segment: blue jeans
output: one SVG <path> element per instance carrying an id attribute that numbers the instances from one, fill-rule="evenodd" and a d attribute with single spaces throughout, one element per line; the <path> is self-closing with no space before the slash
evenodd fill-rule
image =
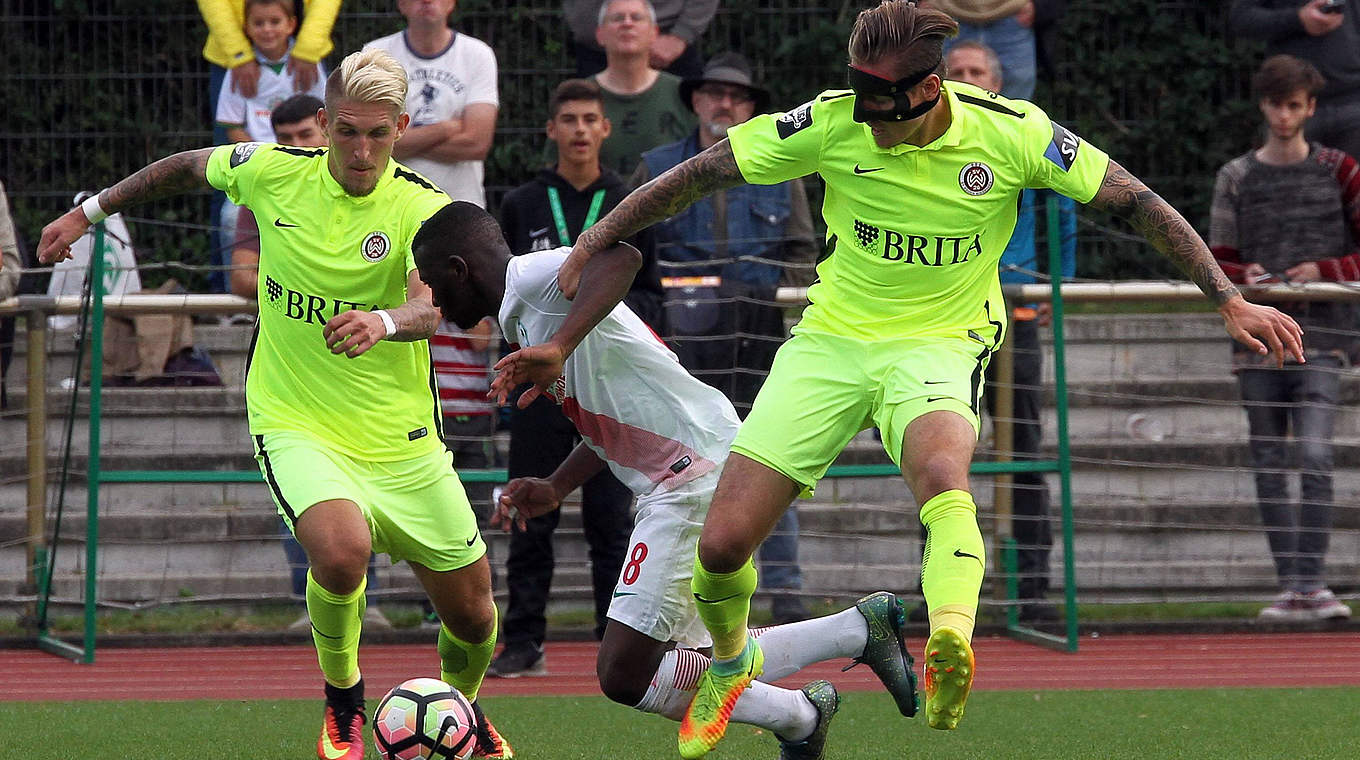
<path id="1" fill-rule="evenodd" d="M 762 586 L 767 589 L 798 590 L 802 588 L 801 571 L 798 562 L 798 550 L 799 524 L 796 506 L 791 505 L 785 512 L 770 534 L 758 549 L 757 556 Z"/>
<path id="2" fill-rule="evenodd" d="M 1282 589 L 1307 593 L 1324 587 L 1323 566 L 1332 520 L 1333 492 L 1333 426 L 1339 394 L 1339 358 L 1310 356 L 1307 366 L 1292 365 L 1282 369 L 1250 369 L 1239 372 L 1239 384 L 1249 423 L 1251 465 L 1254 469 L 1258 504 Z M 1289 498 L 1286 477 L 1295 468 L 1300 476 L 1300 502 L 1296 507 Z M 1286 439 L 1291 427 L 1297 453 L 1297 466 L 1292 469 Z"/>
<path id="3" fill-rule="evenodd" d="M 958 36 L 947 43 L 946 54 L 950 46 L 964 40 L 971 40 L 987 45 L 997 54 L 1003 69 L 1001 95 L 1010 98 L 1029 100 L 1033 95 L 1037 78 L 1035 38 L 1032 28 L 1022 26 L 1012 16 L 984 25 L 961 23 Z"/>

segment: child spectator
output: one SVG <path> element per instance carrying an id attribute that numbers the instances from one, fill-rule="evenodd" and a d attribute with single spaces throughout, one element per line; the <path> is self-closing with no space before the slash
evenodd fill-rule
<path id="1" fill-rule="evenodd" d="M 249 97 L 231 86 L 230 80 L 224 80 L 219 94 L 215 118 L 231 142 L 255 141 L 260 142 L 275 142 L 275 137 L 270 118 L 273 108 L 293 94 L 297 88 L 293 74 L 288 65 L 298 23 L 292 0 L 245 0 L 244 33 L 251 43 L 256 60 L 260 67 L 260 76 L 255 94 Z M 317 98 L 324 98 L 325 70 L 318 64 L 319 75 L 305 92 Z"/>

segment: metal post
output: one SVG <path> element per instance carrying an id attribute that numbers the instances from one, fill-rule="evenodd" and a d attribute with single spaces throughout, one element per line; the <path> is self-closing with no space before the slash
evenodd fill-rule
<path id="1" fill-rule="evenodd" d="M 1049 270 L 1052 283 L 1052 314 L 1057 438 L 1058 446 L 1057 454 L 1064 558 L 1064 584 L 1067 651 L 1076 651 L 1078 646 L 1078 627 L 1075 570 L 1073 508 L 1071 494 L 1071 458 L 1068 422 L 1068 406 L 1065 355 L 1064 310 L 1062 291 L 1062 238 L 1057 197 L 1049 196 L 1046 201 L 1049 257 Z"/>
<path id="2" fill-rule="evenodd" d="M 27 368 L 27 504 L 26 585 L 36 591 L 46 558 L 44 543 L 47 471 L 46 464 L 46 360 L 47 316 L 42 310 L 35 309 L 25 312 Z M 37 613 L 35 597 L 33 612 L 36 621 Z"/>
<path id="3" fill-rule="evenodd" d="M 98 517 L 100 478 L 104 305 L 104 259 L 105 225 L 100 223 L 95 225 L 94 238 L 90 260 L 91 296 L 90 327 L 91 343 L 89 409 L 88 419 L 89 441 L 87 475 L 87 512 L 83 663 L 94 663 L 96 633 L 98 549 Z"/>
<path id="4" fill-rule="evenodd" d="M 1005 340 L 991 359 L 995 367 L 995 382 L 990 389 L 994 402 L 992 415 L 995 461 L 999 463 L 1010 463 L 1014 458 L 1014 354 L 1010 340 Z M 997 474 L 993 481 L 994 541 L 994 567 L 1001 568 L 1003 572 L 993 577 L 994 593 L 997 598 L 1013 600 L 1007 578 L 1013 567 L 1008 568 L 1003 554 L 1008 543 L 1013 543 L 1013 472 L 1005 471 Z"/>

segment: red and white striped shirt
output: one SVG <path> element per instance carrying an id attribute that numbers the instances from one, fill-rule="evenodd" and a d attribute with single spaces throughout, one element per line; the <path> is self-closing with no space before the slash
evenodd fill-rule
<path id="1" fill-rule="evenodd" d="M 437 381 L 442 412 L 445 417 L 487 415 L 494 411 L 494 404 L 487 400 L 491 375 L 488 349 L 475 349 L 465 332 L 452 323 L 441 320 L 434 335 L 429 339 L 432 362 Z"/>

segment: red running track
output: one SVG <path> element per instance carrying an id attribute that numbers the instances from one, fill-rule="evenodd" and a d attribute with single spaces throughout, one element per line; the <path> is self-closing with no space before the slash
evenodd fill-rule
<path id="1" fill-rule="evenodd" d="M 1360 636 L 1344 633 L 1298 633 L 1294 634 L 1117 635 L 1082 639 L 1078 654 L 1062 653 L 1000 637 L 984 638 L 974 642 L 978 666 L 975 689 L 1009 690 L 1360 686 Z M 318 697 L 321 683 L 313 649 L 303 645 L 151 649 L 99 649 L 94 665 L 80 665 L 37 650 L 0 650 L 0 701 L 71 700 L 285 699 Z M 560 643 L 547 645 L 549 676 L 486 680 L 484 695 L 598 695 L 594 677 L 594 643 Z M 360 660 L 372 692 L 382 692 L 379 686 L 438 672 L 434 643 L 363 647 Z M 841 673 L 842 662 L 814 665 L 790 680 L 799 683 L 818 678 L 831 679 L 842 691 L 881 689 L 867 666 Z M 1307 654 L 1309 668 L 1278 668 L 1279 653 L 1285 649 Z M 908 641 L 912 652 L 919 652 L 924 640 Z"/>

